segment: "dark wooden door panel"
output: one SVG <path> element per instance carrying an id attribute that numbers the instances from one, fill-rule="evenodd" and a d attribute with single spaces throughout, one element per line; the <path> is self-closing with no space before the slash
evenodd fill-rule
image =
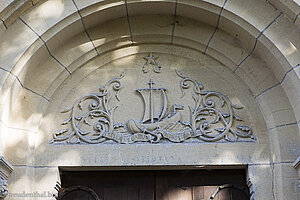
<path id="1" fill-rule="evenodd" d="M 195 186 L 193 187 L 192 188 L 192 196 L 193 198 L 191 199 L 196 200 L 203 200 L 204 198 L 204 191 L 205 191 L 203 186 Z"/>
<path id="2" fill-rule="evenodd" d="M 217 200 L 249 200 L 248 188 L 246 188 L 245 177 L 243 170 L 220 170 L 206 171 L 144 171 L 94 172 L 65 172 L 62 177 L 62 185 L 67 188 L 76 185 L 83 185 L 86 187 L 91 188 L 100 200 L 208 200 L 212 199 Z M 88 193 L 73 192 L 69 194 L 68 198 L 60 200 L 93 199 L 93 197 Z"/>

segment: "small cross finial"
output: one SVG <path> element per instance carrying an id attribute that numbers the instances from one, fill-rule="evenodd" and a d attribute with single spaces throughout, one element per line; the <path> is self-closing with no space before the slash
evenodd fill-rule
<path id="1" fill-rule="evenodd" d="M 149 88 L 152 89 L 152 86 L 155 84 L 152 79 L 149 79 L 148 85 L 149 83 Z"/>

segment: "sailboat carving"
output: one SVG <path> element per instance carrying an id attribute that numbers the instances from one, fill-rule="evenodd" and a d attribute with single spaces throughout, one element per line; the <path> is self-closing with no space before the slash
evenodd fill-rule
<path id="1" fill-rule="evenodd" d="M 165 116 L 167 109 L 167 101 L 166 92 L 165 94 L 166 89 L 164 88 L 155 88 L 153 87 L 154 83 L 151 78 L 148 83 L 150 88 L 145 88 L 135 90 L 140 93 L 144 101 L 145 107 L 143 119 L 141 121 L 144 123 L 153 123 L 157 121 L 159 121 Z"/>
<path id="2" fill-rule="evenodd" d="M 175 105 L 173 107 L 173 111 L 167 114 L 167 97 L 165 88 L 157 88 L 153 87 L 154 83 L 151 78 L 148 83 L 150 88 L 144 88 L 135 90 L 142 96 L 145 105 L 144 114 L 142 120 L 140 121 L 133 119 L 128 120 L 127 124 L 127 128 L 133 133 L 138 133 L 147 132 L 151 134 L 149 131 L 152 131 L 156 129 L 162 128 L 171 123 L 180 121 L 181 118 L 180 113 L 176 112 L 176 109 L 182 108 Z"/>

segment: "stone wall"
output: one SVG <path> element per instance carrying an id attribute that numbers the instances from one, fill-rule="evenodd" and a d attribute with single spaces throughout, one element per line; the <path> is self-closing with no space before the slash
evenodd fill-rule
<path id="1" fill-rule="evenodd" d="M 54 1 L 16 1 L 12 4 L 4 0 L 1 13 L 0 44 L 1 112 L 0 153 L 15 167 L 8 181 L 11 195 L 9 199 L 20 199 L 16 194 L 40 192 L 55 192 L 54 187 L 59 178 L 59 167 L 69 166 L 118 167 L 131 168 L 135 166 L 192 168 L 199 166 L 224 168 L 239 167 L 247 169 L 255 199 L 298 199 L 299 195 L 297 172 L 292 166 L 300 152 L 299 134 L 300 106 L 299 102 L 300 38 L 298 22 L 299 10 L 294 1 L 284 4 L 280 1 L 249 0 L 245 1 L 226 0 L 198 1 L 189 0 L 141 1 L 127 0 L 89 1 L 73 0 Z M 126 70 L 126 74 L 122 79 L 123 88 L 119 92 L 119 100 L 112 100 L 110 106 L 118 105 L 113 119 L 118 123 L 126 124 L 129 119 L 142 119 L 145 106 L 135 89 L 147 87 L 150 77 L 155 82 L 155 86 L 166 88 L 168 111 L 172 110 L 172 104 L 184 104 L 185 111 L 181 111 L 182 121 L 189 121 L 188 106 L 195 103 L 191 95 L 192 88 L 187 89 L 186 95 L 181 99 L 180 78 L 174 70 L 179 70 L 184 78 L 189 77 L 204 85 L 203 91 L 216 91 L 225 95 L 234 104 L 241 105 L 244 109 L 237 109 L 236 114 L 243 119 L 242 126 L 251 128 L 254 140 L 228 141 L 224 137 L 220 140 L 211 142 L 195 139 L 187 139 L 179 143 L 164 138 L 158 143 L 148 141 L 131 144 L 120 144 L 115 139 L 93 144 L 81 140 L 79 145 L 64 142 L 51 144 L 55 130 L 64 129 L 59 124 L 70 116 L 61 112 L 83 95 L 102 92 L 98 88 Z M 152 52 L 162 72 L 155 73 L 155 64 L 149 62 L 149 73 L 144 73 L 145 59 Z M 238 120 L 231 125 L 236 127 Z"/>

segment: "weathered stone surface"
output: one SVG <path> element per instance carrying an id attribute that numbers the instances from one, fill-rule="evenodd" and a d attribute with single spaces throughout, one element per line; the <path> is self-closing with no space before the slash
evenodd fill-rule
<path id="1" fill-rule="evenodd" d="M 299 92 L 299 46 L 298 8 L 293 1 L 272 0 L 272 5 L 268 2 L 256 0 L 248 0 L 242 3 L 236 0 L 228 0 L 223 8 L 225 0 L 202 1 L 194 0 L 127 0 L 90 1 L 76 0 L 77 9 L 72 0 L 58 1 L 20 0 L 6 11 L 0 21 L 0 67 L 4 69 L 0 71 L 1 96 L 0 101 L 1 111 L 0 152 L 17 167 L 9 180 L 9 188 L 12 194 L 43 191 L 52 191 L 56 180 L 59 180 L 58 166 L 101 166 L 108 170 L 112 166 L 128 169 L 138 165 L 147 169 L 154 166 L 181 169 L 204 165 L 208 169 L 216 166 L 223 168 L 247 167 L 255 199 L 298 199 L 296 171 L 290 164 L 299 156 L 299 119 L 300 115 Z M 203 84 L 205 90 L 214 90 L 226 95 L 234 103 L 245 107 L 235 113 L 246 122 L 240 122 L 251 127 L 256 140 L 252 142 L 208 142 L 187 140 L 181 143 L 173 143 L 163 139 L 157 144 L 142 142 L 121 145 L 116 142 L 109 141 L 103 144 L 92 145 L 88 144 L 49 144 L 54 132 L 69 115 L 60 113 L 65 108 L 72 105 L 77 98 L 90 93 L 99 93 L 99 86 L 122 73 L 127 68 L 127 75 L 122 78 L 124 85 L 119 94 L 120 102 L 111 100 L 108 106 L 119 105 L 113 120 L 124 124 L 130 119 L 142 120 L 145 107 L 142 98 L 135 90 L 139 88 L 147 88 L 151 77 L 155 85 L 166 88 L 168 106 L 176 103 L 185 104 L 186 111 L 181 111 L 184 122 L 189 120 L 188 105 L 194 106 L 194 100 L 187 97 L 193 90 L 186 90 L 186 95 L 182 99 L 178 83 L 181 79 L 175 74 L 174 69 L 182 70 L 184 77 L 191 77 Z M 157 57 L 158 66 L 144 66 L 146 57 L 151 52 Z M 1 1 L 0 10 L 7 5 L 9 1 Z M 161 76 L 154 72 L 161 66 Z M 150 72 L 146 73 L 142 72 L 143 66 Z M 276 21 L 279 11 L 284 12 Z M 30 199 L 24 196 L 20 199 Z M 233 126 L 238 125 L 235 120 Z M 250 130 L 244 126 L 243 130 Z"/>

